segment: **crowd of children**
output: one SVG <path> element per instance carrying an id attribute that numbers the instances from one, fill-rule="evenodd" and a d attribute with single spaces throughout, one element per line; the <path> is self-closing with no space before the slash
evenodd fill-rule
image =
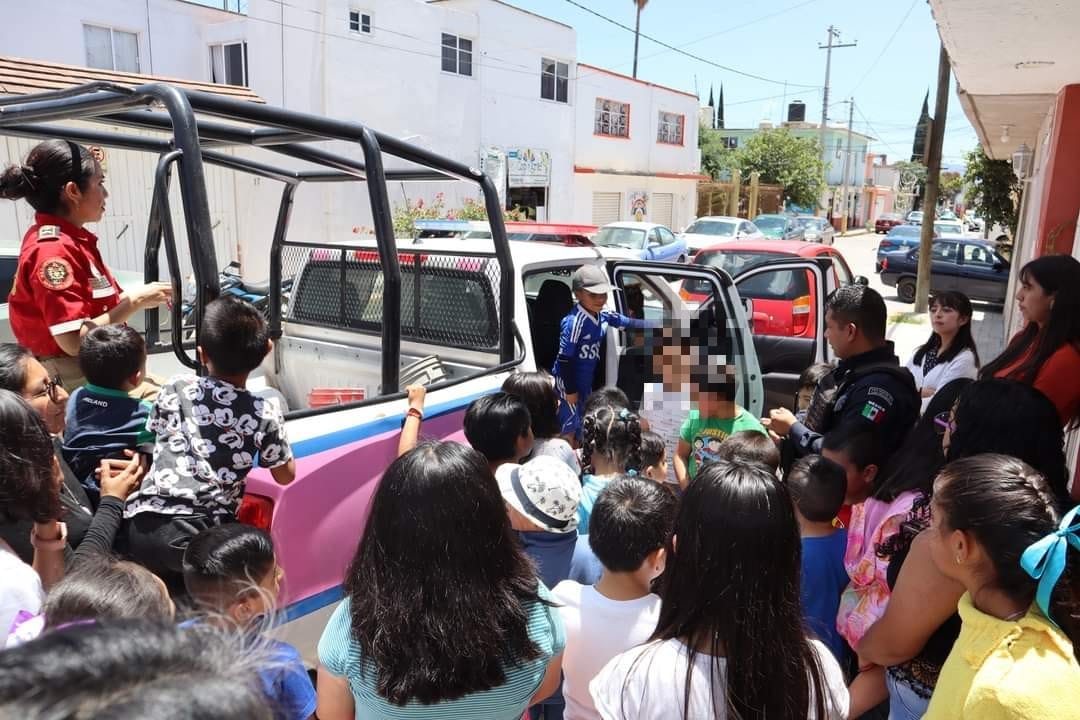
<path id="1" fill-rule="evenodd" d="M 84 336 L 79 359 L 88 383 L 69 396 L 25 351 L 1 347 L 0 447 L 0 624 L 10 648 L 0 653 L 0 710 L 38 718 L 46 687 L 65 717 L 164 717 L 160 703 L 177 701 L 176 683 L 199 682 L 199 694 L 216 697 L 232 682 L 236 692 L 220 699 L 218 717 L 548 720 L 700 718 L 1080 718 L 1073 699 L 1080 686 L 1076 641 L 1080 639 L 1080 524 L 1069 506 L 1061 424 L 1054 405 L 1029 385 L 1009 380 L 958 378 L 926 394 L 925 413 L 902 438 L 882 438 L 873 421 L 840 424 L 795 450 L 777 432 L 782 426 L 809 423 L 839 379 L 831 368 L 816 365 L 802 376 L 792 407 L 763 423 L 737 403 L 734 371 L 693 340 L 704 328 L 674 324 L 651 332 L 652 380 L 637 406 L 617 387 L 596 388 L 596 346 L 606 324 L 646 329 L 640 320 L 602 311 L 607 279 L 583 270 L 572 279 L 579 304 L 564 321 L 563 346 L 553 371 L 519 372 L 466 408 L 463 443 L 422 440 L 425 389 L 410 385 L 397 456 L 375 490 L 369 516 L 344 582 L 344 598 L 331 615 L 319 642 L 315 685 L 294 648 L 265 636 L 282 576 L 270 535 L 234 521 L 248 471 L 259 464 L 285 485 L 296 473 L 280 407 L 246 390 L 246 379 L 272 347 L 262 315 L 241 300 L 220 298 L 207 306 L 198 350 L 209 375 L 171 379 L 151 403 L 128 396 L 145 374 L 146 350 L 138 334 L 121 325 L 97 328 Z M 68 505 L 85 511 L 78 538 L 57 519 Z M 211 717 L 202 698 L 174 717 Z M 985 411 L 995 401 L 1011 407 L 1011 421 Z"/>

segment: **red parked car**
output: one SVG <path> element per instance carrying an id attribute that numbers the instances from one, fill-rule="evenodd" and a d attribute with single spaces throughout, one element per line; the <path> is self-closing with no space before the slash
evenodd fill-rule
<path id="1" fill-rule="evenodd" d="M 736 281 L 739 296 L 753 301 L 753 334 L 760 335 L 814 338 L 818 320 L 811 309 L 817 307 L 814 285 L 809 271 L 776 270 L 776 272 L 753 275 L 742 282 Z M 754 267 L 785 256 L 803 258 L 826 256 L 832 259 L 837 287 L 853 283 L 866 284 L 866 278 L 853 276 L 845 259 L 833 246 L 786 240 L 727 242 L 702 249 L 693 259 L 692 264 L 703 264 L 722 269 L 734 277 Z M 687 281 L 680 293 L 685 300 L 699 302 L 708 297 L 696 291 L 691 281 Z"/>
<path id="2" fill-rule="evenodd" d="M 875 222 L 875 234 L 888 233 L 894 226 L 905 224 L 905 219 L 903 215 L 896 213 L 884 213 L 877 218 Z"/>

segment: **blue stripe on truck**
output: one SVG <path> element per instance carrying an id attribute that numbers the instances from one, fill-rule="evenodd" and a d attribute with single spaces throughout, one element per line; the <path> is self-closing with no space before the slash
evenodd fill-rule
<path id="1" fill-rule="evenodd" d="M 380 434 L 387 432 L 400 430 L 405 413 L 400 413 L 312 438 L 295 442 L 292 446 L 294 457 L 300 458 L 330 450 Z M 432 418 L 455 412 L 486 393 L 477 393 L 472 395 L 437 404 L 425 410 L 425 417 Z"/>

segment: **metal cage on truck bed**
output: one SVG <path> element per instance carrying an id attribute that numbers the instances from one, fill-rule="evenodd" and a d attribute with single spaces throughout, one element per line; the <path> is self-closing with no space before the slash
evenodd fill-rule
<path id="1" fill-rule="evenodd" d="M 354 122 L 330 119 L 158 83 L 131 88 L 100 81 L 57 91 L 0 98 L 0 134 L 39 139 L 56 138 L 159 155 L 145 246 L 145 281 L 157 281 L 162 247 L 176 299 L 181 297 L 182 281 L 168 192 L 174 168 L 177 175 L 196 291 L 194 309 L 196 345 L 204 307 L 220 292 L 203 162 L 283 183 L 270 250 L 269 324 L 272 338 L 281 338 L 283 314 L 280 290 L 284 264 L 295 270 L 301 262 L 326 263 L 328 286 L 317 289 L 294 288 L 290 310 L 303 322 L 381 334 L 380 385 L 383 399 L 398 393 L 402 338 L 497 351 L 500 366 L 516 364 L 515 340 L 520 338 L 513 324 L 514 272 L 499 197 L 491 180 L 480 171 Z M 446 181 L 459 180 L 477 183 L 482 193 L 494 244 L 494 261 L 442 254 L 437 258 L 397 250 L 387 187 L 389 181 Z M 365 182 L 373 219 L 375 248 L 366 252 L 345 246 L 290 243 L 287 238 L 294 196 L 301 183 Z M 180 302 L 171 307 L 171 339 L 160 341 L 157 309 L 147 310 L 147 343 L 152 350 L 170 347 L 182 364 L 197 370 L 199 365 L 184 343 Z M 296 170 L 219 151 L 228 147 L 254 147 L 309 164 L 313 169 Z M 450 277 L 464 282 L 465 294 L 426 305 L 420 288 L 435 288 Z M 164 138 L 53 123 L 73 120 L 165 133 Z M 360 147 L 363 162 L 315 145 L 327 141 L 343 141 Z M 355 275 L 360 287 L 379 288 L 363 298 L 348 296 Z M 410 168 L 384 169 L 383 154 L 410 162 Z M 497 298 L 483 283 L 467 284 L 479 274 L 497 288 Z"/>

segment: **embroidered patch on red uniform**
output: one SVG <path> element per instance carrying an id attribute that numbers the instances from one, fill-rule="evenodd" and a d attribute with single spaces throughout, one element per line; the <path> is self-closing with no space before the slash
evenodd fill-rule
<path id="1" fill-rule="evenodd" d="M 74 279 L 71 265 L 67 260 L 60 258 L 51 258 L 42 262 L 38 270 L 38 276 L 44 287 L 55 290 L 64 290 L 68 288 L 74 283 Z"/>

